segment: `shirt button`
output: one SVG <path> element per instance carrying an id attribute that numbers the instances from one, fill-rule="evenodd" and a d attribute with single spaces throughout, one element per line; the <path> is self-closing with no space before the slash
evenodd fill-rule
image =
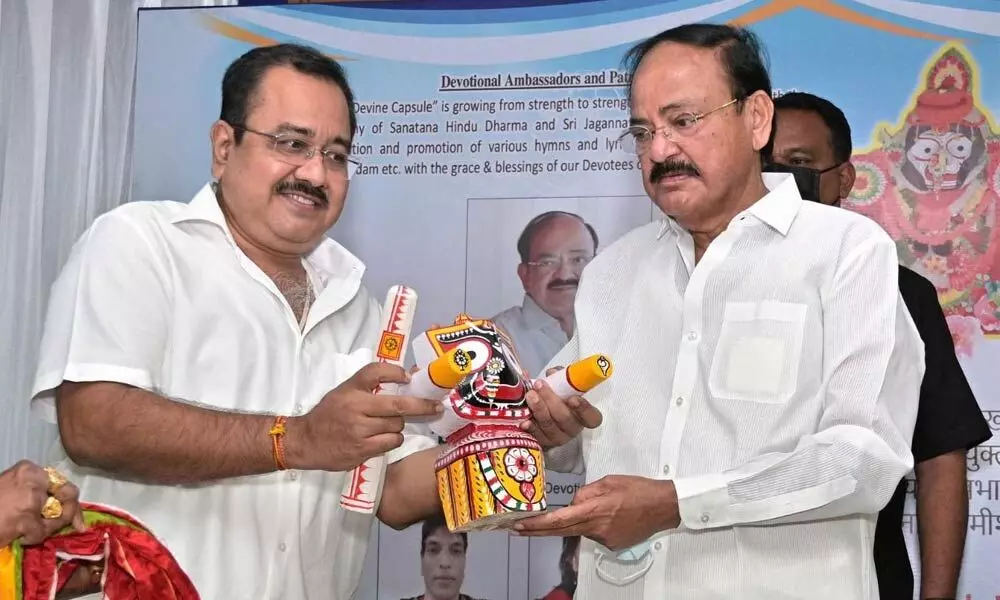
<path id="1" fill-rule="evenodd" d="M 681 406 L 684 402 L 684 401 L 683 397 L 678 397 L 677 399 L 676 397 L 675 403 L 677 406 Z"/>
<path id="2" fill-rule="evenodd" d="M 662 543 L 659 541 L 658 541 L 654 543 L 654 550 L 659 551 L 662 549 Z"/>
<path id="3" fill-rule="evenodd" d="M 702 523 L 708 523 L 710 520 L 710 515 L 707 513 L 703 513 L 700 519 Z"/>
<path id="4" fill-rule="evenodd" d="M 689 341 L 693 341 L 691 342 L 697 341 L 698 337 L 699 337 L 697 332 L 693 330 L 692 330 L 687 333 L 687 337 Z"/>
<path id="5" fill-rule="evenodd" d="M 669 475 L 670 471 L 670 467 L 669 464 L 664 466 L 662 470 L 662 471 L 664 475 Z"/>
<path id="6" fill-rule="evenodd" d="M 285 552 L 287 548 L 286 544 L 282 542 L 283 543 L 280 543 L 278 547 L 280 552 Z"/>

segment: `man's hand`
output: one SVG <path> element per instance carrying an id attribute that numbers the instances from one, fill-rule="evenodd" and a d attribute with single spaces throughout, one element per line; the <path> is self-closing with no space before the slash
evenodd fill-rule
<path id="1" fill-rule="evenodd" d="M 583 536 L 593 540 L 612 550 L 620 550 L 633 546 L 660 531 L 676 528 L 680 523 L 676 493 L 672 481 L 631 476 L 611 475 L 584 486 L 577 493 L 570 506 L 518 521 L 513 528 L 521 536 Z"/>
<path id="2" fill-rule="evenodd" d="M 5 546 L 17 540 L 26 545 L 38 544 L 70 523 L 80 531 L 85 529 L 79 504 L 79 489 L 67 481 L 56 489 L 51 486 L 46 471 L 37 465 L 27 461 L 20 461 L 0 475 L 0 546 Z M 58 518 L 44 519 L 41 512 L 50 494 L 62 503 L 62 512 Z"/>
<path id="3" fill-rule="evenodd" d="M 584 428 L 594 429 L 602 423 L 603 417 L 600 411 L 581 396 L 572 396 L 566 399 L 558 397 L 542 379 L 534 381 L 533 390 L 528 392 L 526 399 L 532 414 L 532 420 L 520 423 L 521 429 L 531 434 L 537 439 L 544 449 L 548 449 L 563 445 L 578 436 Z M 562 369 L 553 367 L 546 372 L 546 377 Z"/>
<path id="4" fill-rule="evenodd" d="M 395 395 L 377 395 L 373 392 L 381 383 L 407 383 L 410 375 L 401 367 L 384 363 L 371 363 L 362 368 L 349 379 L 325 395 L 315 407 L 305 416 L 289 418 L 286 439 L 286 452 L 289 468 L 335 471 L 348 471 L 370 458 L 398 448 L 403 442 L 404 417 L 436 416 L 443 409 L 440 403 L 427 400 Z"/>

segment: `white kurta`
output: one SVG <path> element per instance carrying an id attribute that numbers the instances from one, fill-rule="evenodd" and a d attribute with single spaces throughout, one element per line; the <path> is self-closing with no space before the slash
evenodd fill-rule
<path id="1" fill-rule="evenodd" d="M 550 365 L 563 365 L 597 352 L 610 354 L 618 372 L 588 396 L 604 414 L 603 426 L 548 454 L 548 469 L 586 469 L 588 483 L 612 473 L 675 480 L 682 526 L 652 538 L 649 553 L 639 562 L 627 563 L 587 539 L 582 546 L 576 600 L 755 599 L 867 600 L 879 597 L 872 555 L 876 515 L 913 464 L 910 447 L 923 371 L 923 344 L 898 292 L 896 251 L 892 240 L 873 222 L 852 212 L 800 200 L 792 175 L 764 175 L 770 193 L 734 219 L 695 266 L 692 238 L 671 219 L 638 228 L 601 252 L 585 271 L 576 300 L 576 334 Z"/>
<path id="2" fill-rule="evenodd" d="M 62 381 L 114 381 L 146 389 L 177 400 L 235 412 L 299 415 L 308 412 L 324 395 L 371 360 L 380 322 L 381 307 L 361 285 L 364 264 L 328 238 L 305 261 L 318 294 L 302 330 L 273 282 L 236 247 L 210 186 L 205 186 L 191 202 L 139 202 L 126 204 L 99 217 L 78 242 L 52 290 L 33 395 L 33 408 L 46 419 L 54 420 L 53 390 Z M 342 510 L 338 502 L 346 473 L 288 471 L 186 486 L 142 485 L 78 467 L 62 454 L 60 467 L 80 487 L 82 498 L 119 507 L 137 516 L 163 540 L 205 598 L 309 600 L 347 600 L 358 586 L 374 517 Z M 389 457 L 391 462 L 437 443 L 431 436 L 412 435 Z M 129 405 L 122 405 L 122 419 L 128 420 Z"/>

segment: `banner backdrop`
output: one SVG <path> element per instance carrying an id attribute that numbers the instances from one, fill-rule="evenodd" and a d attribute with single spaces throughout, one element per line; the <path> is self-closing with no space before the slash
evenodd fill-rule
<path id="1" fill-rule="evenodd" d="M 591 226 L 598 252 L 625 232 L 660 216 L 643 193 L 637 163 L 616 142 L 628 120 L 621 57 L 631 43 L 672 26 L 698 20 L 751 24 L 768 45 L 775 88 L 811 91 L 842 106 L 853 128 L 860 179 L 850 206 L 879 220 L 899 242 L 901 260 L 928 276 L 938 287 L 962 362 L 993 431 L 1000 430 L 1000 247 L 996 225 L 1000 188 L 1000 36 L 1000 10 L 993 0 L 838 0 L 674 0 L 598 0 L 484 8 L 492 3 L 470 2 L 452 11 L 443 2 L 334 4 L 141 11 L 135 122 L 133 200 L 188 200 L 210 176 L 208 130 L 218 115 L 220 79 L 227 64 L 252 46 L 290 41 L 314 45 L 343 62 L 356 92 L 359 127 L 352 154 L 364 165 L 352 183 L 346 211 L 331 235 L 367 263 L 366 284 L 378 298 L 395 282 L 412 286 L 421 294 L 414 328 L 451 321 L 460 311 L 487 318 L 512 308 L 532 324 L 514 340 L 519 352 L 543 363 L 567 336 L 552 315 L 589 257 L 566 237 L 549 240 L 553 262 L 519 255 L 516 242 L 527 222 L 554 209 L 574 213 Z M 423 542 L 420 525 L 401 532 L 375 528 L 359 598 L 394 600 L 422 595 L 427 586 L 459 588 L 473 598 L 518 600 L 542 598 L 574 569 L 573 550 L 557 539 L 524 540 L 501 533 L 470 534 L 467 548 L 436 532 Z M 970 514 L 962 597 L 978 600 L 1000 598 L 1000 442 L 996 438 L 968 454 Z M 921 157 L 911 120 L 918 96 L 961 90 L 976 110 L 949 116 L 948 158 L 953 190 L 944 203 L 936 195 L 902 192 L 902 177 L 919 187 Z M 549 474 L 549 503 L 567 504 L 580 483 L 576 477 Z M 912 551 L 916 533 L 912 495 L 904 525 Z M 525 302 L 525 288 L 542 301 Z"/>

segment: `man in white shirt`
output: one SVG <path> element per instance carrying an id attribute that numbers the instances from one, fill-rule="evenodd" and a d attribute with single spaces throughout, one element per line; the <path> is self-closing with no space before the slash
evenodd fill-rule
<path id="1" fill-rule="evenodd" d="M 190 202 L 134 202 L 100 216 L 80 239 L 52 290 L 32 399 L 34 410 L 59 424 L 64 459 L 59 466 L 79 487 L 82 498 L 115 506 L 135 515 L 162 538 L 204 598 L 348 600 L 358 586 L 374 516 L 341 509 L 338 500 L 349 470 L 370 457 L 387 452 L 389 463 L 376 516 L 393 527 L 403 528 L 440 510 L 433 469 L 437 440 L 404 423 L 404 418 L 439 414 L 438 404 L 413 398 L 372 394 L 379 382 L 404 382 L 408 376 L 400 367 L 372 363 L 382 307 L 361 285 L 365 265 L 325 234 L 340 215 L 356 163 L 348 156 L 356 126 L 352 93 L 340 65 L 314 50 L 292 44 L 253 49 L 231 64 L 223 78 L 221 118 L 211 128 L 213 183 L 202 188 Z"/>
<path id="2" fill-rule="evenodd" d="M 790 174 L 761 174 L 761 152 L 771 143 L 773 110 L 770 82 L 758 41 L 750 32 L 721 25 L 695 24 L 668 30 L 637 45 L 628 55 L 632 124 L 622 141 L 640 156 L 645 189 L 668 218 L 633 231 L 602 251 L 585 270 L 574 308 L 578 326 L 571 342 L 550 363 L 559 367 L 598 351 L 615 358 L 617 374 L 588 397 L 604 415 L 603 425 L 548 453 L 547 469 L 586 471 L 588 482 L 569 506 L 515 525 L 525 535 L 584 535 L 575 599 L 873 599 L 879 597 L 871 550 L 877 514 L 914 463 L 909 450 L 923 369 L 923 345 L 898 292 L 894 242 L 872 220 L 802 199 Z"/>
<path id="3" fill-rule="evenodd" d="M 573 306 L 582 270 L 594 257 L 598 244 L 598 236 L 593 227 L 576 214 L 562 211 L 549 211 L 533 218 L 524 228 L 517 242 L 517 248 L 521 261 L 516 269 L 525 291 L 522 305 L 509 308 L 493 317 L 493 321 L 511 337 L 521 363 L 531 376 L 539 376 L 548 362 L 568 341 L 573 332 Z"/>

